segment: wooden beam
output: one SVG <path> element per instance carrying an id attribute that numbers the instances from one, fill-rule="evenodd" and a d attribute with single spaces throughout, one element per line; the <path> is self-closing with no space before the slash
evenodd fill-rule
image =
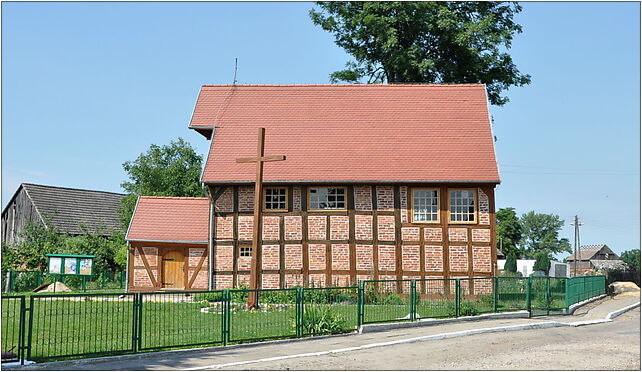
<path id="1" fill-rule="evenodd" d="M 286 160 L 286 156 L 282 155 L 274 155 L 270 156 L 262 156 L 259 158 L 255 157 L 251 158 L 240 158 L 236 159 L 236 163 L 256 163 L 260 158 L 260 162 L 265 162 L 282 161 Z"/>

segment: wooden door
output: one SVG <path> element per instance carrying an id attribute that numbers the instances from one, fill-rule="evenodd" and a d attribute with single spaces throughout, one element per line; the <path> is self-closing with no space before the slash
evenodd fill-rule
<path id="1" fill-rule="evenodd" d="M 185 288 L 184 281 L 185 274 L 184 267 L 184 261 L 185 261 L 183 253 L 179 251 L 170 251 L 163 256 L 162 263 L 162 288 L 183 289 Z"/>

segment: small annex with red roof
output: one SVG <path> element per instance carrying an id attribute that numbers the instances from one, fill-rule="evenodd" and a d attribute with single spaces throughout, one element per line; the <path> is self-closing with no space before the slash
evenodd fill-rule
<path id="1" fill-rule="evenodd" d="M 138 200 L 126 237 L 130 247 L 129 291 L 144 291 L 164 289 L 197 289 L 208 290 L 208 258 L 209 198 L 141 196 Z"/>
<path id="2" fill-rule="evenodd" d="M 494 189 L 500 182 L 485 86 L 481 84 L 439 85 L 432 84 L 356 85 L 207 85 L 201 88 L 189 127 L 212 141 L 201 179 L 208 190 L 211 205 L 202 218 L 208 229 L 208 288 L 213 289 L 240 287 L 249 282 L 253 220 L 255 165 L 235 163 L 237 158 L 255 156 L 257 127 L 266 128 L 265 153 L 285 155 L 287 160 L 266 165 L 264 173 L 262 244 L 258 253 L 260 284 L 262 288 L 348 285 L 364 279 L 464 278 L 494 275 L 496 270 Z M 476 291 L 471 280 L 469 291 Z M 161 262 L 156 270 L 163 270 Z"/>

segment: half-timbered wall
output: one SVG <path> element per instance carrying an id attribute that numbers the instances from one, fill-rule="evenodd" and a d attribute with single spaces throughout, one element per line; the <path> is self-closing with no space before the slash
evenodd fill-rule
<path id="1" fill-rule="evenodd" d="M 167 252 L 174 251 L 178 251 L 183 254 L 185 267 L 183 281 L 185 290 L 208 290 L 208 272 L 207 245 L 202 244 L 200 245 L 161 243 L 147 242 L 149 243 L 135 242 L 130 243 L 128 279 L 128 286 L 130 291 L 151 291 L 163 289 L 162 264 L 163 257 Z"/>
<path id="2" fill-rule="evenodd" d="M 496 267 L 496 253 L 494 248 L 494 185 L 477 186 L 451 184 L 447 185 L 422 185 L 417 187 L 430 187 L 439 189 L 440 213 L 439 223 L 412 223 L 411 185 L 347 185 L 347 211 L 307 211 L 307 185 L 288 186 L 288 212 L 263 212 L 261 272 L 262 288 L 292 287 L 297 285 L 312 286 L 349 285 L 359 280 L 374 279 L 461 278 L 465 277 L 492 276 Z M 212 194 L 216 196 L 213 220 L 213 287 L 217 289 L 235 287 L 249 283 L 250 257 L 241 257 L 240 248 L 251 246 L 254 196 L 252 186 L 231 186 L 225 188 L 213 187 Z M 476 223 L 448 223 L 448 189 L 474 188 L 477 196 Z"/>

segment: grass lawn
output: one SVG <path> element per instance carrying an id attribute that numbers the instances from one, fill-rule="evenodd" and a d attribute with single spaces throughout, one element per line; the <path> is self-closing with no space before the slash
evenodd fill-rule
<path id="1" fill-rule="evenodd" d="M 133 322 L 134 307 L 131 295 L 121 299 L 116 296 L 94 297 L 92 301 L 84 301 L 85 297 L 66 298 L 44 297 L 35 297 L 33 313 L 31 360 L 51 360 L 74 356 L 94 354 L 112 354 L 132 352 Z M 148 350 L 183 347 L 193 345 L 213 345 L 222 343 L 223 317 L 219 310 L 203 313 L 200 308 L 208 306 L 202 302 L 150 302 L 143 303 L 141 326 L 141 348 Z M 265 312 L 238 310 L 230 314 L 230 342 L 235 343 L 262 339 L 296 337 L 296 308 L 294 304 L 286 305 L 280 304 Z M 19 301 L 2 299 L 2 350 L 7 350 L 18 343 Z M 308 307 L 330 306 L 342 321 L 344 331 L 355 330 L 357 323 L 357 304 L 342 304 L 330 305 L 304 304 Z M 232 304 L 233 309 L 239 309 L 242 304 Z"/>

